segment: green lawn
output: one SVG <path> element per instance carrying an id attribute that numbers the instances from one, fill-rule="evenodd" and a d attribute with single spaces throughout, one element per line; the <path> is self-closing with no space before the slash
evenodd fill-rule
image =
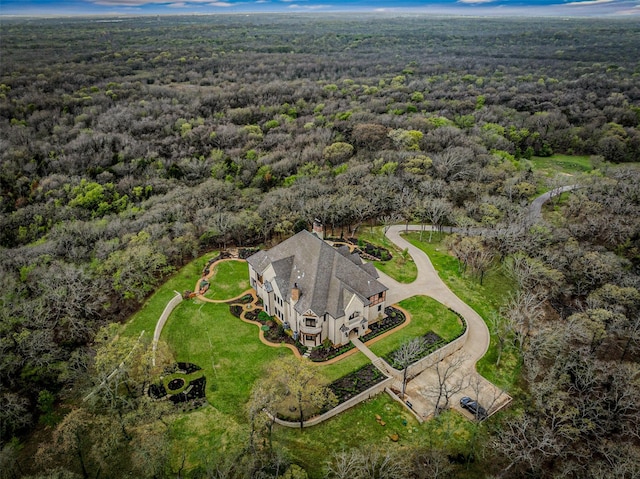
<path id="1" fill-rule="evenodd" d="M 557 154 L 549 157 L 534 157 L 530 160 L 534 171 L 542 172 L 546 176 L 554 176 L 558 173 L 572 174 L 588 172 L 593 170 L 593 166 L 590 159 L 590 156 L 568 155 Z"/>
<path id="2" fill-rule="evenodd" d="M 374 263 L 376 267 L 383 272 L 401 283 L 411 283 L 417 278 L 417 269 L 414 262 L 409 255 L 405 261 L 402 257 L 402 251 L 398 248 L 384 235 L 382 227 L 376 227 L 372 228 L 363 226 L 359 229 L 358 238 L 359 238 L 379 246 L 383 246 L 391 252 L 393 259 L 389 261 L 378 261 Z"/>
<path id="3" fill-rule="evenodd" d="M 174 353 L 176 360 L 194 363 L 203 368 L 207 381 L 206 393 L 208 401 L 222 412 L 243 421 L 244 414 L 240 406 L 247 402 L 253 384 L 261 374 L 265 365 L 286 354 L 292 354 L 289 349 L 269 347 L 258 340 L 258 328 L 254 325 L 246 323 L 230 314 L 228 304 L 203 303 L 196 300 L 190 300 L 182 303 L 174 310 L 162 333 L 161 339 L 166 342 Z"/>
<path id="4" fill-rule="evenodd" d="M 142 330 L 152 336 L 156 324 L 168 302 L 176 295 L 176 291 L 182 294 L 184 290 L 193 290 L 197 280 L 201 276 L 202 270 L 209 258 L 217 256 L 218 252 L 210 252 L 191 262 L 182 268 L 157 289 L 156 291 L 128 321 L 125 326 L 123 333 L 129 336 L 138 336 Z"/>
<path id="5" fill-rule="evenodd" d="M 292 459 L 306 469 L 310 479 L 321 479 L 325 477 L 323 467 L 333 454 L 346 449 L 361 448 L 368 450 L 376 448 L 383 452 L 392 451 L 401 453 L 408 447 L 432 447 L 441 448 L 452 454 L 469 451 L 469 444 L 475 441 L 479 445 L 487 428 L 467 420 L 460 414 L 454 411 L 445 412 L 436 419 L 421 424 L 402 406 L 385 394 L 381 394 L 360 404 L 323 423 L 303 430 L 277 427 L 274 432 L 274 445 L 282 447 L 290 452 Z M 466 471 L 457 477 L 474 478 L 484 475 L 471 463 Z M 396 432 L 401 439 L 396 443 L 392 442 L 388 436 Z M 376 422 L 377 413 L 387 425 L 382 426 Z"/>
<path id="6" fill-rule="evenodd" d="M 386 394 L 381 394 L 316 426 L 302 430 L 278 427 L 274 433 L 274 443 L 283 447 L 290 452 L 294 461 L 305 468 L 311 479 L 325 477 L 321 468 L 334 452 L 339 452 L 344 449 L 378 446 L 385 449 L 401 450 L 407 444 L 417 445 L 424 441 L 422 427 L 405 408 L 393 400 Z M 397 443 L 392 442 L 387 435 L 398 433 L 401 440 Z M 386 422 L 386 426 L 379 425 L 376 420 L 376 413 Z"/>
<path id="7" fill-rule="evenodd" d="M 462 332 L 463 327 L 459 318 L 445 306 L 430 297 L 424 296 L 416 296 L 400 302 L 400 306 L 407 310 L 412 315 L 410 324 L 391 335 L 371 345 L 370 349 L 378 356 L 385 356 L 399 347 L 402 343 L 425 334 L 431 330 L 449 342 Z"/>
<path id="8" fill-rule="evenodd" d="M 209 280 L 211 285 L 205 296 L 210 299 L 221 300 L 230 299 L 238 296 L 250 288 L 249 280 L 248 265 L 245 261 L 224 261 L 215 265 L 213 274 Z"/>
<path id="9" fill-rule="evenodd" d="M 448 254 L 447 249 L 443 244 L 446 234 L 441 238 L 434 235 L 433 242 L 419 241 L 419 233 L 410 233 L 404 236 L 410 243 L 424 251 L 428 256 L 442 279 L 456 295 L 480 314 L 485 320 L 498 311 L 508 294 L 514 290 L 514 284 L 503 273 L 499 265 L 495 265 L 485 276 L 482 287 L 477 279 L 462 274 L 458 269 L 458 262 L 456 258 Z M 505 350 L 502 355 L 500 367 L 496 368 L 495 363 L 498 351 L 496 339 L 492 333 L 490 348 L 487 353 L 477 364 L 478 371 L 489 380 L 510 391 L 516 384 L 519 373 L 519 359 L 513 349 Z"/>

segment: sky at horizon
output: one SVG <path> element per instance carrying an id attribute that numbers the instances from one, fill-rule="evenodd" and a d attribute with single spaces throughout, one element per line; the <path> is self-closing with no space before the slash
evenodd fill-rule
<path id="1" fill-rule="evenodd" d="M 308 12 L 326 13 L 335 12 L 354 12 L 425 13 L 429 14 L 523 16 L 640 16 L 640 0 L 399 0 L 395 1 L 389 0 L 63 0 L 0 0 L 0 16 L 24 15 L 29 16 L 108 15 L 222 14 L 227 13 Z"/>

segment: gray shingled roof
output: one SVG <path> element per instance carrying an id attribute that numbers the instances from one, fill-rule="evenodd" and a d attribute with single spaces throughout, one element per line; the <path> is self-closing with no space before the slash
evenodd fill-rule
<path id="1" fill-rule="evenodd" d="M 258 252 L 247 259 L 248 263 L 261 275 L 271 263 L 276 274 L 275 281 L 285 300 L 289 300 L 291 290 L 296 282 L 301 293 L 295 309 L 302 314 L 309 310 L 320 316 L 327 313 L 336 318 L 344 315 L 344 308 L 355 294 L 367 305 L 368 298 L 389 289 L 378 281 L 378 273 L 372 264 L 363 264 L 358 255 L 350 254 L 347 247 L 333 248 L 313 234 L 303 231 L 268 250 Z"/>

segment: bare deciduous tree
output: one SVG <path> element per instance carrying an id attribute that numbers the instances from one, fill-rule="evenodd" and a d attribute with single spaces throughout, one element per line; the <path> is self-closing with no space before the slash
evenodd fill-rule
<path id="1" fill-rule="evenodd" d="M 459 392 L 467 386 L 468 380 L 461 370 L 466 360 L 465 354 L 457 353 L 446 357 L 443 353 L 437 353 L 432 356 L 429 368 L 435 375 L 435 381 L 430 385 L 423 388 L 423 395 L 435 399 L 434 411 L 434 415 L 439 415 L 441 411 L 448 409 L 451 397 Z"/>
<path id="2" fill-rule="evenodd" d="M 424 339 L 420 338 L 415 338 L 405 342 L 394 352 L 393 357 L 394 362 L 402 367 L 403 371 L 402 392 L 402 397 L 404 399 L 407 380 L 407 377 L 409 366 L 419 358 L 425 347 Z"/>

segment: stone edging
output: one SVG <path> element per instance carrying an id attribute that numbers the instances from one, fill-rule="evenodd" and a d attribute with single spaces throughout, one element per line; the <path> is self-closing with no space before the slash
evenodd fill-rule
<path id="1" fill-rule="evenodd" d="M 340 404 L 326 413 L 313 417 L 303 423 L 303 428 L 311 427 L 331 418 L 344 411 L 382 392 L 390 386 L 395 379 L 388 377 L 387 378 L 369 389 Z M 274 420 L 277 424 L 287 427 L 294 428 L 300 428 L 300 422 L 286 421 L 275 417 Z"/>
<path id="2" fill-rule="evenodd" d="M 245 317 L 247 311 L 244 307 L 239 319 L 246 323 L 256 325 L 259 329 L 259 338 L 262 343 L 268 346 L 275 347 L 275 348 L 284 347 L 289 348 L 294 354 L 297 358 L 302 358 L 298 350 L 295 346 L 285 343 L 281 343 L 277 344 L 269 341 L 264 337 L 264 332 L 261 327 L 262 327 L 262 323 L 255 321 L 250 320 Z M 233 301 L 233 299 L 238 299 L 248 294 L 250 294 L 254 299 L 251 304 L 257 302 L 257 297 L 253 289 L 249 289 L 243 293 L 239 296 L 230 300 L 226 300 L 225 302 Z"/>

